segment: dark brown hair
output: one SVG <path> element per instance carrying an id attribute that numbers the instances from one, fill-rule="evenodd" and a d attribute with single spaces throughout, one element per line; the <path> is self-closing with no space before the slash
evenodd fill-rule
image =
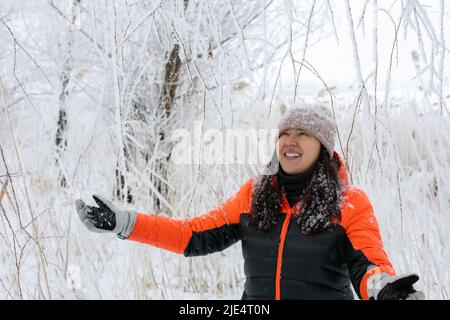
<path id="1" fill-rule="evenodd" d="M 301 200 L 296 205 L 294 213 L 294 218 L 299 226 L 302 233 L 308 235 L 316 233 L 329 228 L 340 220 L 340 208 L 341 184 L 338 174 L 340 167 L 340 163 L 338 159 L 330 158 L 328 151 L 321 145 L 319 157 L 301 195 Z M 259 176 L 254 183 L 251 210 L 250 225 L 261 231 L 269 232 L 274 228 L 280 218 L 281 200 L 281 188 L 277 180 L 277 174 Z"/>

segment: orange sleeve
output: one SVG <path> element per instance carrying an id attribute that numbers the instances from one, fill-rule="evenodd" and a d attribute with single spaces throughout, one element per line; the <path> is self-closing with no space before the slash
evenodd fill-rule
<path id="1" fill-rule="evenodd" d="M 367 279 L 376 273 L 383 272 L 391 275 L 395 275 L 394 269 L 383 246 L 379 226 L 369 199 L 363 190 L 351 186 L 344 194 L 344 201 L 341 212 L 341 223 L 345 230 L 352 247 L 349 266 L 351 277 L 358 295 L 363 299 L 367 299 Z"/>
<path id="2" fill-rule="evenodd" d="M 251 178 L 242 186 L 238 192 L 215 209 L 208 212 L 200 216 L 189 219 L 177 219 L 159 215 L 151 214 L 138 213 L 134 228 L 127 240 L 136 241 L 181 254 L 184 253 L 194 234 L 204 234 L 209 236 L 206 240 L 211 239 L 211 233 L 213 236 L 211 242 L 215 246 L 219 242 L 227 241 L 227 226 L 233 225 L 238 226 L 240 218 L 240 214 L 249 210 L 252 184 Z M 220 248 L 211 248 L 212 252 L 218 251 Z M 208 235 L 205 231 L 211 231 Z M 220 237 L 225 239 L 216 239 Z"/>

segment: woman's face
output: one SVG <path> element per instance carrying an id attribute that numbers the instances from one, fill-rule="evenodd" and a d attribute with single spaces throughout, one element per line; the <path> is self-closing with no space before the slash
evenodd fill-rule
<path id="1" fill-rule="evenodd" d="M 281 166 L 284 171 L 289 174 L 295 174 L 307 172 L 313 169 L 315 163 L 319 157 L 321 144 L 317 139 L 300 129 L 288 129 L 281 132 L 278 141 L 278 157 Z"/>

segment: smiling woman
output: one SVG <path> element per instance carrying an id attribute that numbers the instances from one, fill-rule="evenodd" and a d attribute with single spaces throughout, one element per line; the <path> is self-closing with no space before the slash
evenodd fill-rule
<path id="1" fill-rule="evenodd" d="M 344 163 L 334 148 L 336 126 L 330 112 L 321 106 L 290 109 L 280 121 L 276 155 L 266 168 L 273 168 L 273 162 L 279 161 L 278 171 L 260 175 L 245 182 L 237 193 L 213 210 L 192 219 L 175 219 L 160 215 L 121 210 L 99 196 L 94 197 L 99 207 L 88 206 L 79 199 L 76 204 L 81 220 L 93 232 L 114 232 L 121 238 L 148 244 L 190 257 L 215 253 L 241 241 L 246 281 L 242 299 L 354 299 L 351 284 L 360 299 L 416 299 L 424 297 L 412 287 L 418 278 L 416 274 L 397 276 L 384 248 L 376 219 L 370 202 L 364 191 L 349 184 Z"/>
<path id="2" fill-rule="evenodd" d="M 278 157 L 281 165 L 285 172 L 289 174 L 297 174 L 313 170 L 313 166 L 318 159 L 321 145 L 319 140 L 318 140 L 301 129 L 288 129 L 281 132 L 278 142 L 278 147 L 279 153 Z"/>

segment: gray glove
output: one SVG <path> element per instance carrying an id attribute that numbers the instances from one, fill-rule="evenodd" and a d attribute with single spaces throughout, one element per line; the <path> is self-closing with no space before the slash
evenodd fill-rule
<path id="1" fill-rule="evenodd" d="M 415 274 L 410 274 L 395 276 L 391 276 L 385 273 L 380 273 L 368 278 L 367 288 L 370 299 L 383 300 L 424 300 L 425 296 L 423 292 L 414 290 L 413 284 L 419 280 L 419 276 Z"/>
<path id="2" fill-rule="evenodd" d="M 86 205 L 82 200 L 78 199 L 75 203 L 78 214 L 82 222 L 90 231 L 98 233 L 116 233 L 120 239 L 126 239 L 131 233 L 134 227 L 137 213 L 134 211 L 128 211 L 122 210 L 113 205 L 111 202 L 98 195 L 92 195 L 93 198 L 99 207 Z"/>

